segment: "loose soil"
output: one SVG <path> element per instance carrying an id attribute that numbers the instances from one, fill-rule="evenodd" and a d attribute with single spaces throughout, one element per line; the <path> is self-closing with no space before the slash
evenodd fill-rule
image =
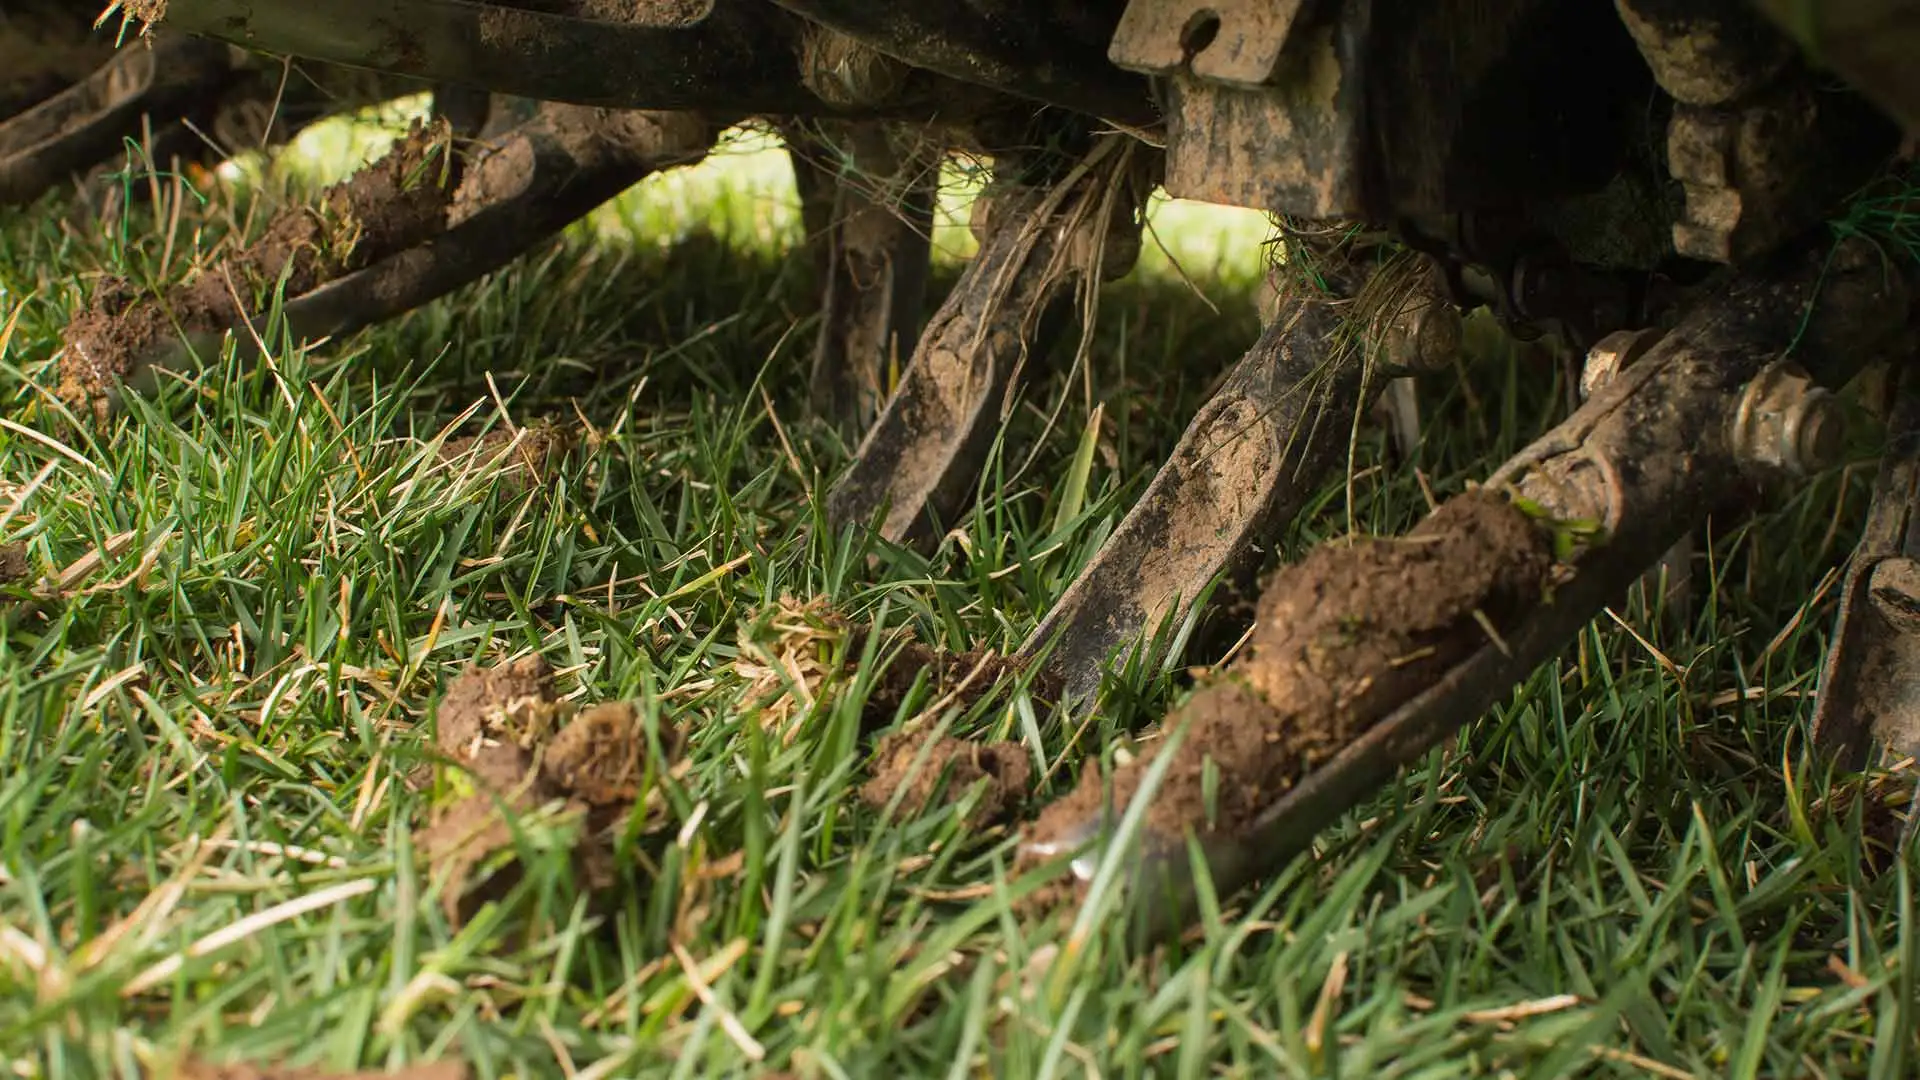
<path id="1" fill-rule="evenodd" d="M 991 695 L 1005 679 L 1021 676 L 1027 670 L 1019 660 L 988 650 L 969 650 L 957 653 L 932 648 L 916 641 L 908 641 L 874 678 L 863 711 L 863 725 L 870 731 L 892 723 L 906 701 L 920 673 L 926 671 L 929 695 L 923 699 L 927 705 L 954 694 L 954 703 L 967 707 Z M 1043 670 L 1035 673 L 1028 689 L 1038 700 L 1055 701 L 1060 695 L 1059 678 Z M 854 631 L 847 652 L 849 666 L 858 663 L 868 630 Z"/>
<path id="2" fill-rule="evenodd" d="M 543 659 L 532 657 L 491 668 L 471 668 L 452 682 L 437 712 L 437 740 L 442 753 L 458 766 L 474 792 L 438 809 L 415 839 L 442 884 L 443 908 L 450 922 L 461 925 L 486 903 L 504 896 L 519 878 L 519 864 L 511 862 L 479 881 L 480 871 L 516 843 L 516 820 L 554 806 L 580 826 L 572 853 L 574 872 L 584 892 L 602 891 L 619 877 L 608 832 L 617 827 L 638 801 L 649 761 L 644 722 L 632 705 L 624 702 L 601 704 L 574 715 L 553 693 L 551 670 Z M 669 739 L 669 753 L 677 753 L 677 739 Z"/>
<path id="3" fill-rule="evenodd" d="M 166 15 L 169 0 L 124 0 L 123 6 L 129 15 L 149 26 L 161 22 Z"/>
<path id="4" fill-rule="evenodd" d="M 860 798 L 873 809 L 882 809 L 899 793 L 902 807 L 909 815 L 920 815 L 937 803 L 942 806 L 957 803 L 982 783 L 986 786 L 965 819 L 969 827 L 982 828 L 1015 820 L 1026 805 L 1033 772 L 1031 756 L 1017 743 L 1005 742 L 983 744 L 950 737 L 931 739 L 928 733 L 893 732 L 879 740 L 872 777 L 860 789 Z M 916 756 L 925 755 L 916 769 Z"/>
<path id="5" fill-rule="evenodd" d="M 448 125 L 444 121 L 414 125 L 386 156 L 324 191 L 316 205 L 290 208 L 276 215 L 258 240 L 155 297 L 122 278 L 109 279 L 65 329 L 59 393 L 63 400 L 101 416 L 105 394 L 176 335 L 218 335 L 239 324 L 244 313 L 236 303 L 255 305 L 284 280 L 284 296 L 292 298 L 430 238 L 444 228 L 456 178 Z"/>
<path id="6" fill-rule="evenodd" d="M 517 432 L 497 428 L 481 435 L 451 439 L 441 445 L 440 460 L 460 469 L 460 460 L 472 455 L 471 468 L 489 471 L 499 488 L 510 495 L 547 483 L 576 441 L 574 433 L 551 422 L 543 421 L 525 426 Z"/>
<path id="7" fill-rule="evenodd" d="M 1195 692 L 1170 720 L 1169 727 L 1187 724 L 1187 732 L 1147 814 L 1145 828 L 1163 840 L 1178 843 L 1185 829 L 1233 832 L 1243 827 L 1309 773 L 1488 640 L 1482 617 L 1496 628 L 1541 596 L 1553 564 L 1550 535 L 1499 495 L 1479 489 L 1451 500 L 1402 538 L 1371 538 L 1320 548 L 1274 576 L 1261 600 L 1246 654 Z M 1035 838 L 1075 835 L 1077 826 L 1107 806 L 1101 777 L 1091 771 L 1071 794 L 1048 808 L 1032 830 Z M 1114 773 L 1111 803 L 1116 809 L 1128 804 L 1158 754 L 1158 747 Z M 1204 777 L 1210 769 L 1217 776 L 1210 816 Z"/>
<path id="8" fill-rule="evenodd" d="M 24 544 L 14 544 L 0 545 L 0 586 L 12 584 L 26 579 L 31 571 Z"/>
<path id="9" fill-rule="evenodd" d="M 805 700 L 815 699 L 834 675 L 854 676 L 873 629 L 854 626 L 822 597 L 805 602 L 786 596 L 753 641 L 743 632 L 734 671 L 749 684 L 742 705 L 760 713 L 762 725 L 790 740 L 795 732 L 795 718 Z M 900 642 L 902 631 L 887 631 L 879 648 L 883 666 L 875 672 L 862 712 L 862 731 L 871 733 L 894 723 L 922 671 L 927 672 L 927 693 L 920 699 L 925 707 L 953 695 L 950 703 L 968 707 L 996 693 L 1006 679 L 1027 673 L 1018 660 L 983 649 L 952 653 L 909 640 Z M 1060 691 L 1058 678 L 1039 670 L 1028 684 L 1031 694 L 1043 700 L 1057 700 Z"/>
<path id="10" fill-rule="evenodd" d="M 781 596 L 770 615 L 741 628 L 732 671 L 748 686 L 740 700 L 742 709 L 756 717 L 760 725 L 788 745 L 797 734 L 806 706 L 817 699 L 831 676 L 839 670 L 833 651 L 849 638 L 848 623 L 824 596 L 802 601 L 790 595 Z"/>

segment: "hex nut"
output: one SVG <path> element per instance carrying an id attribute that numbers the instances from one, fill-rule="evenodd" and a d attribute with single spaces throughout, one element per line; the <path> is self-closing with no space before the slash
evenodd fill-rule
<path id="1" fill-rule="evenodd" d="M 1805 476 L 1836 464 L 1844 447 L 1844 422 L 1837 399 L 1826 389 L 1817 385 L 1799 366 L 1782 360 L 1767 368 L 1749 384 L 1736 410 L 1731 448 L 1743 461 L 1766 470 L 1782 471 L 1795 476 Z"/>

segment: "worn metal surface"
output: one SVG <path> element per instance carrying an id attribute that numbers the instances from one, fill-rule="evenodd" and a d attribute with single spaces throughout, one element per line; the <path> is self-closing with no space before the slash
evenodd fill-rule
<path id="1" fill-rule="evenodd" d="M 1910 371 L 1900 374 L 1899 399 L 1890 420 L 1890 440 L 1876 483 L 1867 526 L 1851 560 L 1841 591 L 1835 630 L 1820 680 L 1812 730 L 1816 745 L 1851 769 L 1865 765 L 1874 749 L 1884 749 L 1897 758 L 1920 753 L 1920 517 L 1915 511 L 1920 505 L 1920 388 Z"/>
<path id="2" fill-rule="evenodd" d="M 1244 39 L 1228 39 L 1231 16 L 1255 5 L 1206 6 L 1220 18 L 1217 27 L 1201 9 L 1179 3 L 1139 8 L 1140 34 L 1115 43 L 1145 67 L 1166 68 L 1168 191 L 1178 196 L 1261 208 L 1301 217 L 1353 216 L 1377 219 L 1518 205 L 1599 190 L 1619 174 L 1632 128 L 1644 112 L 1653 81 L 1619 18 L 1606 5 L 1557 3 L 1550 0 L 1446 0 L 1377 10 L 1372 0 L 1325 5 L 1267 5 Z M 1224 72 L 1208 66 L 1223 41 L 1241 48 Z M 1205 27 L 1216 35 L 1197 51 Z M 1189 23 L 1173 25 L 1181 13 L 1191 11 Z"/>
<path id="3" fill-rule="evenodd" d="M 1668 158 L 1671 175 L 1682 184 L 1686 199 L 1683 217 L 1674 225 L 1674 245 L 1681 255 L 1722 263 L 1744 262 L 1774 250 L 1781 242 L 1819 221 L 1839 200 L 1859 186 L 1893 147 L 1895 133 L 1848 96 L 1824 92 L 1805 78 L 1788 80 L 1733 107 L 1677 106 L 1668 131 Z"/>
<path id="4" fill-rule="evenodd" d="M 1747 382 L 1762 372 L 1798 334 L 1804 359 L 1835 378 L 1885 353 L 1900 340 L 1910 286 L 1884 271 L 1868 244 L 1843 245 L 1830 266 L 1815 252 L 1780 278 L 1735 277 L 1701 300 L 1644 359 L 1615 378 L 1565 422 L 1514 457 L 1487 480 L 1489 486 L 1523 497 L 1561 520 L 1596 522 L 1599 531 L 1577 553 L 1551 598 L 1392 712 L 1292 787 L 1249 827 L 1232 835 L 1190 823 L 1217 894 L 1223 896 L 1280 867 L 1306 848 L 1314 835 L 1459 726 L 1488 708 L 1536 665 L 1552 657 L 1605 605 L 1711 511 L 1737 502 L 1746 486 L 1729 431 Z M 1144 832 L 1127 880 L 1133 929 L 1142 939 L 1163 936 L 1187 926 L 1198 906 L 1185 837 Z M 1122 808 L 1109 806 L 1097 819 L 1075 822 L 1060 835 L 1026 837 L 1023 844 L 1042 860 L 1057 850 L 1080 849 L 1070 871 L 1084 885 Z"/>
<path id="5" fill-rule="evenodd" d="M 494 272 L 651 173 L 702 159 L 713 142 L 715 127 L 694 114 L 637 112 L 602 116 L 578 106 L 546 104 L 528 122 L 495 139 L 468 164 L 445 231 L 427 243 L 406 250 L 285 301 L 281 309 L 288 334 L 297 342 L 343 335 L 403 313 Z M 215 354 L 217 334 L 171 343 L 132 364 L 125 383 L 137 391 L 151 390 L 156 370 L 195 366 L 195 357 Z M 236 349 L 250 352 L 252 335 L 235 334 Z M 263 316 L 253 315 L 253 325 L 265 325 Z"/>
<path id="6" fill-rule="evenodd" d="M 1781 73 L 1793 56 L 1792 44 L 1745 0 L 1615 0 L 1615 7 L 1663 90 L 1680 102 L 1704 107 L 1729 103 L 1761 89 Z"/>
<path id="7" fill-rule="evenodd" d="M 1588 400 L 1628 367 L 1644 358 L 1665 335 L 1665 330 L 1656 326 L 1616 331 L 1601 338 L 1588 352 L 1582 365 L 1579 382 L 1579 401 Z M 1650 607 L 1655 605 L 1678 614 L 1682 625 L 1690 624 L 1692 607 L 1691 566 L 1694 549 L 1693 536 L 1689 533 L 1676 542 L 1640 579 L 1639 586 Z M 1751 384 L 1743 398 L 1753 392 Z"/>
<path id="8" fill-rule="evenodd" d="M 25 202 L 121 151 L 125 140 L 138 134 L 143 116 L 151 112 L 166 120 L 215 102 L 236 77 L 225 45 L 178 34 L 159 34 L 148 47 L 144 42 L 121 50 L 87 78 L 0 124 L 0 204 Z"/>
<path id="9" fill-rule="evenodd" d="M 876 3 L 871 0 L 772 0 L 775 4 L 914 66 L 961 81 L 1060 106 L 1132 126 L 1152 125 L 1158 118 L 1146 80 L 1109 64 L 1105 50 L 1120 16 L 1120 3 L 1060 0 L 920 0 L 910 3 Z"/>
<path id="10" fill-rule="evenodd" d="M 1202 4 L 1189 0 L 1131 0 L 1115 30 L 1107 55 L 1119 67 L 1160 76 L 1187 67 L 1199 79 L 1249 88 L 1261 86 L 1274 77 L 1290 34 L 1305 5 L 1305 0 L 1211 0 Z"/>
<path id="11" fill-rule="evenodd" d="M 1920 62 L 1920 0 L 1749 0 L 1803 46 L 1812 61 L 1835 70 L 1910 131 L 1920 131 Z"/>
<path id="12" fill-rule="evenodd" d="M 810 397 L 814 411 L 853 431 L 864 431 L 886 397 L 887 372 L 904 366 L 914 353 L 926 291 L 938 158 L 910 132 L 893 133 L 875 122 L 789 129 L 787 139 L 822 287 L 822 309 L 810 376 Z"/>
<path id="13" fill-rule="evenodd" d="M 1174 197 L 1268 209 L 1309 219 L 1363 216 L 1369 207 L 1365 90 L 1368 78 L 1370 0 L 1336 6 L 1337 18 L 1321 18 L 1297 29 L 1287 62 L 1267 86 L 1259 88 L 1212 84 L 1195 73 L 1177 72 L 1168 79 L 1166 190 Z"/>
<path id="14" fill-rule="evenodd" d="M 1798 478 L 1836 465 L 1844 449 L 1843 414 L 1834 393 L 1816 383 L 1797 363 L 1783 360 L 1769 367 L 1751 382 L 1738 405 L 1730 438 L 1742 461 L 1764 478 L 1768 473 L 1782 473 Z"/>
<path id="15" fill-rule="evenodd" d="M 497 93 L 584 105 L 661 109 L 719 108 L 739 111 L 804 112 L 819 102 L 802 90 L 790 23 L 768 18 L 766 7 L 737 0 L 717 0 L 709 14 L 688 21 L 688 5 L 635 5 L 633 19 L 591 18 L 460 0 L 329 0 L 325 3 L 258 3 L 253 0 L 169 0 L 164 25 L 261 50 L 486 89 Z M 662 6 L 680 14 L 661 22 L 636 21 L 640 14 Z"/>
<path id="16" fill-rule="evenodd" d="M 1603 337 L 1590 348 L 1584 360 L 1580 378 L 1580 397 L 1582 401 L 1589 398 L 1627 367 L 1641 359 L 1665 334 L 1660 328 L 1647 328 L 1615 331 Z"/>
<path id="17" fill-rule="evenodd" d="M 950 524 L 974 484 L 1009 400 L 1006 393 L 1018 369 L 1044 348 L 1049 313 L 1091 274 L 1116 276 L 1130 266 L 1139 246 L 1135 211 L 1146 195 L 1145 186 L 1128 180 L 1139 161 L 1132 141 L 1113 136 L 1100 139 L 1084 163 L 1050 189 L 1007 187 L 991 193 L 973 212 L 981 247 L 923 333 L 898 386 L 827 502 L 834 528 L 869 524 L 885 508 L 878 535 L 893 543 L 932 539 L 936 525 Z"/>
<path id="18" fill-rule="evenodd" d="M 1395 289 L 1396 311 L 1384 314 L 1363 347 L 1341 343 L 1343 322 L 1360 287 L 1343 271 L 1344 296 L 1289 288 L 1260 337 L 1194 419 L 1141 498 L 1029 637 L 1020 655 L 1043 661 L 1062 681 L 1065 701 L 1088 706 L 1107 665 L 1123 663 L 1128 651 L 1169 620 L 1177 625 L 1216 578 L 1242 576 L 1346 454 L 1354 418 L 1372 402 L 1392 371 L 1430 371 L 1449 363 L 1461 344 L 1461 318 L 1423 259 L 1411 280 Z M 1417 443 L 1417 413 L 1413 433 L 1398 436 Z"/>
<path id="19" fill-rule="evenodd" d="M 1209 401 L 1193 419 L 1170 457 L 1140 499 L 1027 640 L 1022 656 L 1040 657 L 1063 681 L 1063 698 L 1071 704 L 1088 705 L 1109 662 L 1123 663 L 1125 650 L 1172 618 L 1177 624 L 1216 577 L 1244 568 L 1313 494 L 1329 469 L 1344 457 L 1354 417 L 1366 404 L 1364 355 L 1355 349 L 1336 356 L 1329 344 L 1340 317 L 1325 298 L 1294 295 Z"/>

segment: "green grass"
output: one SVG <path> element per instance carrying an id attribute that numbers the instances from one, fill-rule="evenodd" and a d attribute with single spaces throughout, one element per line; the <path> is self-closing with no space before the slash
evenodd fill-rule
<path id="1" fill-rule="evenodd" d="M 16 586 L 0 616 L 0 1051 L 15 1076 L 127 1075 L 174 1054 L 375 1069 L 458 1054 L 481 1076 L 748 1076 L 786 1068 L 805 1076 L 1908 1076 L 1916 1066 L 1913 861 L 1861 840 L 1884 832 L 1907 785 L 1832 779 L 1805 751 L 1811 688 L 1832 612 L 1830 580 L 1863 516 L 1871 468 L 1856 465 L 1772 498 L 1759 518 L 1714 522 L 1708 593 L 1691 624 L 1628 606 L 1320 838 L 1313 857 L 1222 907 L 1182 944 L 1136 955 L 1111 919 L 1082 941 L 1011 915 L 1010 836 L 962 830 L 956 808 L 882 816 L 853 799 L 867 765 L 856 728 L 866 673 L 799 710 L 788 742 L 745 707 L 736 659 L 770 647 L 781 598 L 818 598 L 946 645 L 1017 645 L 1139 494 L 1215 376 L 1252 340 L 1258 222 L 1165 205 L 1155 217 L 1191 284 L 1160 254 L 1106 295 L 1092 366 L 1106 422 L 1085 457 L 1086 407 L 1065 356 L 1028 386 L 977 504 L 929 558 L 822 534 L 818 500 L 849 450 L 801 408 L 814 301 L 780 158 L 748 145 L 697 171 L 657 179 L 495 279 L 348 341 L 166 385 L 102 436 L 67 433 L 47 392 L 59 330 L 101 267 L 175 277 L 244 210 L 244 199 L 218 195 L 167 243 L 143 211 L 103 240 L 53 202 L 1 214 L 0 535 L 62 586 L 33 602 Z M 459 931 L 448 927 L 410 836 L 428 797 L 405 782 L 423 757 L 436 695 L 466 663 L 544 653 L 574 701 L 632 700 L 691 731 L 685 773 L 663 791 L 658 856 L 594 919 L 558 854 L 535 855 L 517 892 Z M 1390 466 L 1369 429 L 1347 507 L 1339 481 L 1287 532 L 1285 554 L 1346 530 L 1397 531 L 1423 512 L 1421 483 L 1456 492 L 1554 421 L 1553 376 L 1512 350 L 1487 350 L 1427 389 L 1429 438 L 1414 462 Z M 1176 665 L 1122 675 L 1098 724 L 1082 732 L 1017 693 L 952 718 L 956 732 L 1022 740 L 1049 769 L 1051 794 L 1170 706 L 1185 681 Z M 517 495 L 437 458 L 423 439 L 546 416 L 588 427 L 588 444 L 547 484 Z M 335 128 L 304 145 L 289 171 L 326 167 L 351 139 Z"/>

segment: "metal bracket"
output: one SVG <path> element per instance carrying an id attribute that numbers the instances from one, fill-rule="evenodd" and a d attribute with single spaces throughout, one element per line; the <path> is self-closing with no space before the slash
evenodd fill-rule
<path id="1" fill-rule="evenodd" d="M 1196 3 L 1186 0 L 1131 0 L 1116 29 L 1107 55 L 1117 66 L 1142 73 L 1164 75 L 1185 68 L 1202 80 L 1255 89 L 1268 83 L 1278 71 L 1281 55 L 1306 0 L 1233 0 Z"/>
<path id="2" fill-rule="evenodd" d="M 1875 743 L 1899 757 L 1920 753 L 1920 517 L 1914 510 L 1920 503 L 1920 386 L 1910 372 L 1899 380 L 1897 403 L 1889 420 L 1889 436 L 1866 528 L 1845 576 L 1834 635 L 1821 676 L 1813 725 L 1814 744 L 1855 768 L 1865 764 Z"/>

